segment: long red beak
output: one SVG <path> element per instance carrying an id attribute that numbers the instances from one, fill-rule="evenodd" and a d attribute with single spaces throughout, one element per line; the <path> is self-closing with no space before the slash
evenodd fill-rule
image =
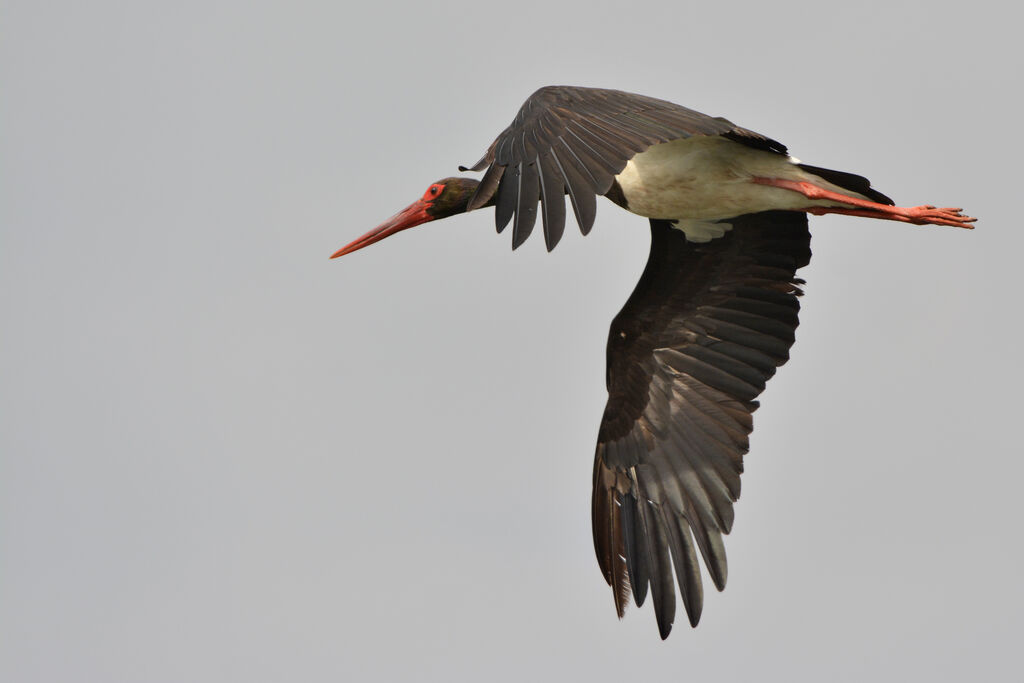
<path id="1" fill-rule="evenodd" d="M 335 252 L 330 258 L 336 258 L 353 252 L 374 243 L 403 230 L 416 226 L 434 219 L 427 211 L 431 204 L 422 200 L 418 200 L 377 227 Z"/>

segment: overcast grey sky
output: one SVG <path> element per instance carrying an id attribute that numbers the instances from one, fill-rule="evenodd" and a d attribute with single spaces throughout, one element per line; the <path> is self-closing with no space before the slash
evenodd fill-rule
<path id="1" fill-rule="evenodd" d="M 997 3 L 861 3 L 833 13 L 820 3 L 516 3 L 493 9 L 486 3 L 97 2 L 3 2 L 0 25 L 0 680 L 139 682 L 406 680 L 775 680 L 794 681 L 1019 680 L 1024 616 L 1020 423 L 1021 354 L 1020 77 L 1019 17 L 996 11 Z M 604 348 L 608 325 L 634 285 L 646 259 L 648 223 L 602 200 L 592 235 L 569 234 L 551 255 L 536 236 L 514 255 L 487 210 L 415 229 L 336 262 L 327 256 L 481 154 L 534 88 L 557 83 L 619 88 L 672 100 L 772 136 L 808 163 L 862 173 L 899 203 L 962 206 L 981 219 L 973 232 L 833 216 L 812 219 L 814 253 L 794 355 L 762 396 L 729 551 L 729 586 L 707 596 L 700 628 L 678 627 L 662 644 L 649 605 L 619 623 L 591 547 L 589 511 L 593 449 L 604 400 Z"/>

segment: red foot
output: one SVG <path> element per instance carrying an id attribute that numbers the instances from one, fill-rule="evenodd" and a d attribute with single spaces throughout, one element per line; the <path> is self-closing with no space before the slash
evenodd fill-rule
<path id="1" fill-rule="evenodd" d="M 898 221 L 922 225 L 928 224 L 943 225 L 972 229 L 975 218 L 962 215 L 960 208 L 939 208 L 929 205 L 910 207 L 895 207 L 833 192 L 817 186 L 812 183 L 775 178 L 755 177 L 751 182 L 799 192 L 810 199 L 832 201 L 860 208 L 856 209 L 841 207 L 810 207 L 805 210 L 815 215 L 822 215 L 830 213 L 859 216 Z"/>

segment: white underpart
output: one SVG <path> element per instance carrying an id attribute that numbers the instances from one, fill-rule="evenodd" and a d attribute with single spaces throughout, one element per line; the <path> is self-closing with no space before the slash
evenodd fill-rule
<path id="1" fill-rule="evenodd" d="M 821 188 L 860 198 L 864 196 L 841 188 L 800 168 L 794 158 L 752 148 L 720 136 L 686 138 L 656 145 L 634 156 L 616 178 L 631 212 L 647 217 L 671 220 L 693 242 L 706 242 L 723 235 L 732 227 L 725 219 L 749 213 L 771 210 L 802 210 L 816 206 L 844 206 L 837 202 L 809 199 L 796 191 L 752 183 L 754 176 L 811 182 Z"/>
<path id="2" fill-rule="evenodd" d="M 723 220 L 678 219 L 671 222 L 673 227 L 683 231 L 688 241 L 698 243 L 704 243 L 723 236 L 727 232 L 733 228 L 732 224 Z"/>

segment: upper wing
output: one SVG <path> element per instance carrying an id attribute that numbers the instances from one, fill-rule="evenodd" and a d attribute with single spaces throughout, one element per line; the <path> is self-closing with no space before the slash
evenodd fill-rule
<path id="1" fill-rule="evenodd" d="M 607 355 L 608 399 L 596 450 L 592 515 L 595 547 L 601 569 L 613 590 L 618 614 L 622 616 L 631 589 L 637 605 L 643 604 L 649 583 L 662 639 L 668 635 L 676 612 L 672 564 L 691 625 L 696 625 L 702 609 L 702 587 L 695 543 L 718 590 L 724 587 L 727 570 L 722 535 L 731 531 L 734 501 L 739 497 L 743 455 L 748 451 L 755 400 L 778 366 L 786 362 L 798 322 L 800 284 L 794 272 L 810 260 L 810 237 L 805 213 L 775 211 L 730 218 L 733 229 L 721 238 L 696 245 L 665 221 L 652 220 L 652 245 L 647 267 L 633 294 L 611 324 Z"/>
<path id="2" fill-rule="evenodd" d="M 784 145 L 737 126 L 723 118 L 711 117 L 664 100 L 613 90 L 558 86 L 540 88 L 526 101 L 510 126 L 494 141 L 483 158 L 471 170 L 487 170 L 467 210 L 481 208 L 496 195 L 496 226 L 500 233 L 513 218 L 513 248 L 517 247 L 531 234 L 536 218 L 538 200 L 542 202 L 545 242 L 550 251 L 563 235 L 565 216 L 564 194 L 568 193 L 582 234 L 588 234 L 596 213 L 595 196 L 605 194 L 631 157 L 654 144 L 697 135 L 720 135 L 767 150 L 785 153 Z"/>

